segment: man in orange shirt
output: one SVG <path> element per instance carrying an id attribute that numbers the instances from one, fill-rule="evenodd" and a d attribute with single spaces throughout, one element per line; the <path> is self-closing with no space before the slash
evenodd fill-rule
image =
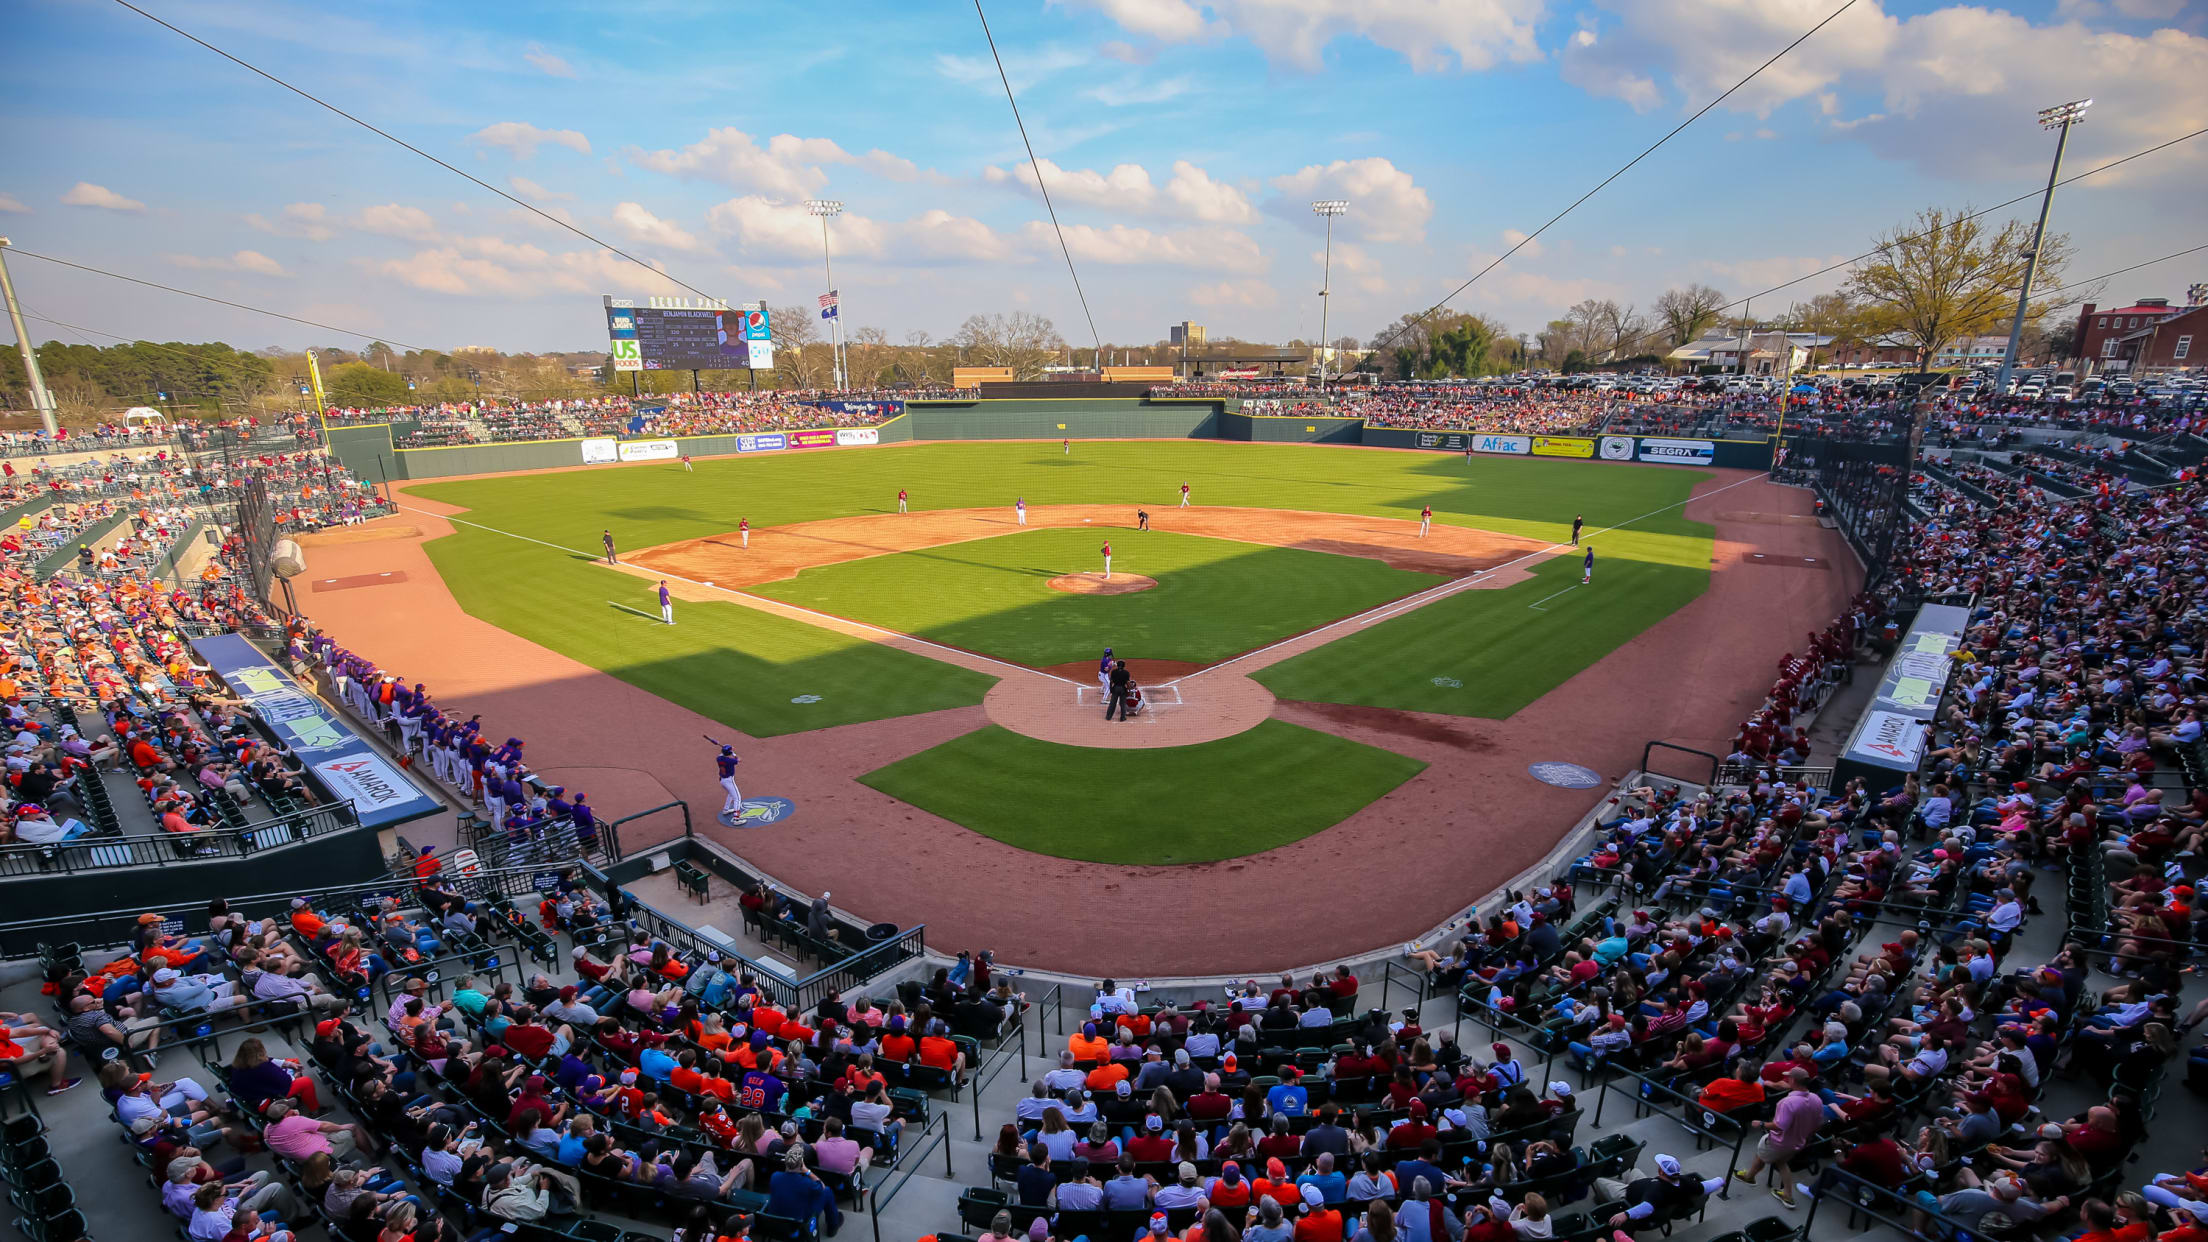
<path id="1" fill-rule="evenodd" d="M 1097 1026 L 1094 1022 L 1088 1022 L 1068 1040 L 1069 1050 L 1073 1052 L 1076 1062 L 1096 1063 L 1108 1060 L 1111 1046 L 1099 1033 Z"/>
<path id="2" fill-rule="evenodd" d="M 967 1063 L 965 1055 L 954 1041 L 943 1035 L 922 1035 L 918 1043 L 918 1050 L 921 1063 L 926 1066 L 950 1072 L 956 1084 L 963 1086 L 966 1080 Z"/>
<path id="3" fill-rule="evenodd" d="M 295 929 L 311 942 L 325 928 L 326 922 L 308 904 L 306 899 L 296 897 L 291 900 L 291 913 L 290 920 Z"/>
<path id="4" fill-rule="evenodd" d="M 909 1064 L 917 1048 L 916 1042 L 908 1032 L 905 1015 L 897 1014 L 889 1018 L 886 1030 L 880 1041 L 880 1053 L 883 1060 L 898 1064 Z"/>
<path id="5" fill-rule="evenodd" d="M 1697 1102 L 1701 1107 L 1720 1113 L 1728 1113 L 1737 1109 L 1762 1102 L 1766 1097 L 1765 1088 L 1755 1067 L 1744 1064 L 1733 1077 L 1719 1077 L 1708 1084 L 1699 1096 Z"/>
<path id="6" fill-rule="evenodd" d="M 1130 1072 L 1126 1063 L 1118 1061 L 1106 1061 L 1087 1073 L 1086 1086 L 1092 1092 L 1104 1097 L 1113 1094 L 1118 1083 L 1129 1079 Z"/>

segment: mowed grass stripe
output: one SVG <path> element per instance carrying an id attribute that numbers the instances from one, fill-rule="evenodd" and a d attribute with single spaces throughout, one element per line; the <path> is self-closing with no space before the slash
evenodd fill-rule
<path id="1" fill-rule="evenodd" d="M 1632 560 L 1603 560 L 1600 549 L 1593 584 L 1579 590 L 1580 558 L 1562 554 L 1536 567 L 1532 577 L 1504 590 L 1468 590 L 1351 632 L 1324 645 L 1255 673 L 1254 678 L 1282 699 L 1341 703 L 1498 719 L 1510 717 L 1656 622 L 1697 598 L 1708 587 L 1708 570 Z"/>
<path id="2" fill-rule="evenodd" d="M 1394 569 L 1377 560 L 1156 531 L 1144 532 L 1079 527 L 1035 530 L 821 567 L 751 589 L 756 594 L 1036 667 L 1092 659 L 1107 645 L 1120 657 L 1210 663 L 1442 583 L 1439 576 Z M 1114 546 L 1114 573 L 1147 575 L 1159 583 L 1153 590 L 1116 596 L 1066 594 L 1046 585 L 1055 575 L 1101 569 L 1100 546 L 1108 537 Z"/>
<path id="3" fill-rule="evenodd" d="M 676 603 L 677 625 L 660 624 L 652 583 L 571 554 L 537 547 L 490 531 L 459 527 L 456 534 L 424 546 L 458 603 L 471 615 L 755 737 L 773 735 L 977 704 L 995 678 L 735 603 Z M 608 605 L 606 601 L 631 602 L 649 615 L 639 616 Z M 818 702 L 798 704 L 792 698 L 818 695 Z"/>
<path id="4" fill-rule="evenodd" d="M 1022 850 L 1085 861 L 1142 865 L 1179 865 L 1238 857 L 1285 845 L 1336 824 L 1424 770 L 1423 761 L 1273 719 L 1239 735 L 1190 747 L 1113 750 L 1058 745 L 988 726 L 862 776 L 862 784 Z"/>

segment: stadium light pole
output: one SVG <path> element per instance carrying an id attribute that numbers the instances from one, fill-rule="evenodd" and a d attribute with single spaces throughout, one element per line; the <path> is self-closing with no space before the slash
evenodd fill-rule
<path id="1" fill-rule="evenodd" d="M 1328 318 L 1330 283 L 1331 241 L 1331 229 L 1333 218 L 1347 213 L 1348 200 L 1318 200 L 1311 204 L 1312 211 L 1324 220 L 1326 241 L 1322 269 L 1322 288 L 1319 292 L 1322 312 L 1321 338 L 1316 352 L 1319 364 L 1317 389 L 1323 394 L 1326 377 L 1326 352 L 1330 343 L 1328 335 Z"/>
<path id="2" fill-rule="evenodd" d="M 0 237 L 0 294 L 4 294 L 5 305 L 24 365 L 33 405 L 39 414 L 45 432 L 49 437 L 59 434 L 54 403 L 46 386 L 6 268 L 4 252 L 11 242 L 5 237 Z"/>
<path id="3" fill-rule="evenodd" d="M 2026 251 L 2026 263 L 2004 356 L 1995 380 L 1995 393 L 2004 394 L 2015 369 L 2024 321 L 2028 311 L 2029 298 L 2045 236 L 2053 192 L 2059 179 L 2061 165 L 2070 128 L 2080 121 L 2094 100 L 2089 98 L 2042 109 L 2037 116 L 2041 128 L 2058 130 L 2058 138 L 2048 183 L 2044 193 L 2030 249 Z"/>
<path id="4" fill-rule="evenodd" d="M 805 202 L 807 212 L 821 219 L 822 225 L 824 270 L 829 293 L 835 291 L 830 254 L 828 220 L 842 212 L 844 204 L 839 200 L 810 199 Z M 842 345 L 840 303 L 839 297 L 835 316 L 831 319 L 833 385 L 840 392 L 846 387 L 845 364 Z"/>

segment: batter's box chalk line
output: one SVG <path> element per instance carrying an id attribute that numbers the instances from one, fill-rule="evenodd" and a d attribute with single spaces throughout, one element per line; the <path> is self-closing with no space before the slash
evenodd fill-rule
<path id="1" fill-rule="evenodd" d="M 1189 705 L 1183 697 L 1177 683 L 1143 689 L 1145 709 L 1184 706 Z M 1091 686 L 1075 686 L 1076 706 L 1101 707 L 1105 702 L 1105 694 L 1101 689 Z"/>

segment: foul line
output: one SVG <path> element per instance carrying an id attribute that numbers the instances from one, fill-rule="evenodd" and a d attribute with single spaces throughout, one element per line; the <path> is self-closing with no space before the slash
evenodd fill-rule
<path id="1" fill-rule="evenodd" d="M 1540 610 L 1540 605 L 1576 589 L 1585 584 L 1575 584 L 1544 598 L 1541 602 L 1537 600 L 1534 604 L 1528 605 L 1529 609 Z"/>
<path id="2" fill-rule="evenodd" d="M 1576 546 L 1567 543 L 1550 545 L 1457 581 L 1441 585 L 1373 610 L 1342 619 L 1251 651 L 1185 675 L 1159 687 L 1169 686 L 1225 668 L 1271 651 L 1353 623 L 1362 626 L 1438 601 L 1460 591 L 1470 589 L 1483 578 L 1541 556 Z M 1656 515 L 1698 500 L 1712 497 L 1747 483 L 1768 480 L 1768 473 L 1758 473 L 1706 493 L 1694 495 L 1583 536 L 1583 540 L 1624 528 Z"/>
<path id="3" fill-rule="evenodd" d="M 1025 674 L 1047 677 L 1071 685 L 1084 684 L 1058 675 L 947 646 L 867 623 L 824 613 L 662 570 L 654 568 L 650 571 L 666 578 L 761 604 L 763 611 L 787 610 L 841 625 L 847 625 L 935 650 L 947 652 Z M 463 525 L 583 557 L 595 563 L 604 564 L 602 556 L 482 524 L 399 504 L 398 509 L 415 512 L 458 525 Z"/>

